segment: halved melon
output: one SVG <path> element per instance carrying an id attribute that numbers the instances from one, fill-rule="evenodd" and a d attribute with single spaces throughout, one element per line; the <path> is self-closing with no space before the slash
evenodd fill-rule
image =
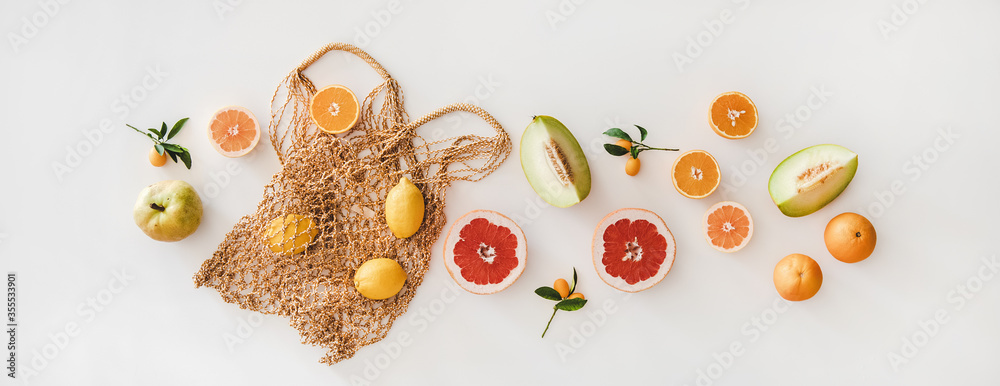
<path id="1" fill-rule="evenodd" d="M 793 154 L 781 162 L 771 174 L 768 185 L 770 196 L 781 212 L 789 217 L 801 217 L 815 212 L 831 202 L 843 192 L 856 174 L 858 163 L 858 154 L 839 145 L 823 144 L 806 148 Z"/>
<path id="2" fill-rule="evenodd" d="M 589 195 L 591 188 L 591 178 L 589 164 L 585 154 L 573 134 L 559 121 L 551 116 L 534 116 L 530 125 L 525 129 L 520 142 L 520 159 L 522 168 L 529 183 L 538 195 L 551 205 L 558 207 L 569 207 L 583 200 Z"/>

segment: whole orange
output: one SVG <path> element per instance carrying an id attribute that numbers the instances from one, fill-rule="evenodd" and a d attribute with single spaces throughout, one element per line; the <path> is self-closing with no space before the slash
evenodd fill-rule
<path id="1" fill-rule="evenodd" d="M 823 278 L 821 269 L 817 262 L 808 256 L 801 254 L 793 253 L 780 260 L 775 267 L 773 277 L 775 287 L 782 298 L 791 301 L 800 301 L 808 299 L 815 295 L 821 286 Z"/>
<path id="2" fill-rule="evenodd" d="M 852 212 L 847 212 L 836 216 L 827 225 L 824 234 L 824 238 L 826 246 L 831 255 L 842 262 L 854 263 L 867 259 L 872 253 L 876 244 L 876 232 L 871 222 L 863 216 Z"/>
<path id="3" fill-rule="evenodd" d="M 166 164 L 167 160 L 167 156 L 165 152 L 162 155 L 157 152 L 155 148 L 151 148 L 148 154 L 148 157 L 151 164 L 156 167 L 160 167 Z"/>

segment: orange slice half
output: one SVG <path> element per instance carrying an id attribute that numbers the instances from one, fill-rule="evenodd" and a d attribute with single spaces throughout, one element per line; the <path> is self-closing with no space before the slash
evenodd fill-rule
<path id="1" fill-rule="evenodd" d="M 719 165 L 713 156 L 704 150 L 691 150 L 680 155 L 675 161 L 671 170 L 671 176 L 674 187 L 679 193 L 688 198 L 699 199 L 711 195 L 719 185 L 721 178 Z"/>
<path id="2" fill-rule="evenodd" d="M 319 91 L 312 97 L 309 110 L 313 120 L 320 129 L 327 133 L 336 134 L 344 133 L 355 126 L 359 118 L 360 106 L 357 98 L 351 90 L 342 85 L 331 85 Z"/>
<path id="3" fill-rule="evenodd" d="M 720 94 L 712 102 L 709 113 L 709 124 L 718 135 L 728 139 L 738 139 L 747 137 L 754 131 L 758 123 L 758 117 L 756 105 L 745 94 L 733 91 Z"/>
<path id="4" fill-rule="evenodd" d="M 709 208 L 704 217 L 703 224 L 703 229 L 706 239 L 711 246 L 717 250 L 728 253 L 740 250 L 749 242 L 753 234 L 753 222 L 748 210 L 741 204 L 730 201 L 722 201 Z"/>

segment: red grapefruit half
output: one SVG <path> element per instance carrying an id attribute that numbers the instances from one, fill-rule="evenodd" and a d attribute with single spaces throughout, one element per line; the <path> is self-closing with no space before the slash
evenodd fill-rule
<path id="1" fill-rule="evenodd" d="M 675 258 L 676 248 L 675 239 L 662 218 L 649 210 L 634 208 L 624 208 L 610 213 L 600 222 L 595 231 L 592 248 L 594 264 L 598 274 L 604 282 L 612 287 L 625 292 L 638 292 L 648 289 L 660 282 L 670 270 Z"/>
<path id="2" fill-rule="evenodd" d="M 723 252 L 734 252 L 743 248 L 750 240 L 753 234 L 753 222 L 749 212 L 743 205 L 730 201 L 722 201 L 709 208 L 703 219 L 703 230 L 707 241 L 714 248 Z"/>
<path id="3" fill-rule="evenodd" d="M 463 289 L 475 294 L 490 294 L 504 290 L 516 281 L 524 270 L 526 261 L 526 245 L 524 233 L 514 221 L 500 213 L 488 210 L 475 210 L 464 215 L 453 223 L 445 240 L 444 253 L 445 266 L 452 277 Z"/>

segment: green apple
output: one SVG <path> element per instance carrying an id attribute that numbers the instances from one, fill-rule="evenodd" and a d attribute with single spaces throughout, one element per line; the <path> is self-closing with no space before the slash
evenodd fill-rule
<path id="1" fill-rule="evenodd" d="M 547 116 L 535 116 L 523 133 L 520 143 L 520 156 L 521 166 L 529 183 L 538 195 L 551 205 L 558 207 L 569 207 L 583 200 L 589 195 L 591 188 L 591 178 L 589 166 L 586 156 L 573 134 L 557 119 Z"/>
<path id="2" fill-rule="evenodd" d="M 167 242 L 172 242 L 182 240 L 195 232 L 200 224 L 203 211 L 202 201 L 193 187 L 186 182 L 178 180 L 166 180 L 148 186 L 140 193 L 133 210 L 133 215 L 136 225 L 148 236 L 155 240 Z"/>
<path id="3" fill-rule="evenodd" d="M 839 145 L 825 144 L 812 146 L 794 153 L 779 164 L 770 176 L 768 187 L 771 198 L 783 214 L 792 217 L 801 217 L 815 212 L 834 200 L 844 191 L 855 175 L 858 167 L 858 154 Z"/>

